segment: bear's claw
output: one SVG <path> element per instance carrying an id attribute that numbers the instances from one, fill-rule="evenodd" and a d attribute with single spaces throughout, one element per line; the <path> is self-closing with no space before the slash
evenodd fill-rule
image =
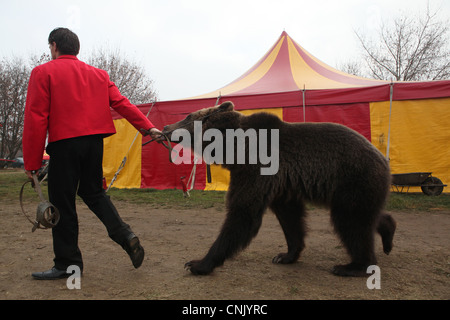
<path id="1" fill-rule="evenodd" d="M 202 268 L 201 264 L 201 260 L 194 260 L 188 262 L 184 265 L 184 269 L 191 272 L 192 274 L 197 275 L 206 275 L 212 272 L 212 270 L 208 268 Z"/>
<path id="2" fill-rule="evenodd" d="M 277 264 L 290 264 L 295 262 L 296 260 L 297 262 L 298 257 L 294 258 L 287 253 L 280 253 L 272 259 L 272 263 Z"/>

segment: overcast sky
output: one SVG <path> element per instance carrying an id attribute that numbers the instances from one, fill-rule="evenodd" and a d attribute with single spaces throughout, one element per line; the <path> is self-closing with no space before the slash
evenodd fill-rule
<path id="1" fill-rule="evenodd" d="M 185 98 L 209 92 L 228 84 L 253 66 L 272 46 L 284 30 L 305 49 L 324 62 L 334 67 L 361 54 L 360 47 L 353 31 L 357 30 L 367 34 L 376 31 L 380 23 L 400 14 L 415 14 L 425 10 L 428 2 L 433 10 L 440 9 L 440 18 L 450 19 L 450 0 L 278 0 L 274 1 L 260 0 L 153 0 L 149 1 L 129 0 L 94 0 L 84 1 L 16 0 L 2 2 L 0 8 L 0 58 L 14 55 L 23 57 L 48 52 L 47 38 L 50 31 L 56 27 L 68 27 L 78 34 L 81 42 L 80 60 L 90 54 L 93 49 L 103 47 L 119 50 L 125 56 L 143 66 L 152 79 L 160 100 L 169 100 Z"/>

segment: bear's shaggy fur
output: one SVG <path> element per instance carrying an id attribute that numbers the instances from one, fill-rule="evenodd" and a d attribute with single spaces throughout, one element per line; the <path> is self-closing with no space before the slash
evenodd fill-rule
<path id="1" fill-rule="evenodd" d="M 163 132 L 170 140 L 172 132 L 178 128 L 184 128 L 193 135 L 194 126 L 193 121 L 202 121 L 202 131 L 212 128 L 220 130 L 225 135 L 226 129 L 279 129 L 279 171 L 274 175 L 261 175 L 261 163 L 253 164 L 223 164 L 230 172 L 230 182 L 227 194 L 227 216 L 218 237 L 204 258 L 186 263 L 186 268 L 196 275 L 209 274 L 226 260 L 247 246 L 256 235 L 261 225 L 263 214 L 268 207 L 274 212 L 280 223 L 287 242 L 287 253 L 281 253 L 273 258 L 273 263 L 286 264 L 296 262 L 305 246 L 305 201 L 323 205 L 330 207 L 332 224 L 351 258 L 350 264 L 334 266 L 333 273 L 342 276 L 367 276 L 367 266 L 376 264 L 374 249 L 374 235 L 376 231 L 381 235 L 384 253 L 390 254 L 396 224 L 393 218 L 382 211 L 388 195 L 390 186 L 390 172 L 388 163 L 382 154 L 366 139 L 358 133 L 342 125 L 330 123 L 287 123 L 268 113 L 256 113 L 247 117 L 235 111 L 232 102 L 225 102 L 219 106 L 203 109 L 192 113 L 183 120 L 165 127 Z M 203 149 L 207 146 L 209 142 L 203 142 Z"/>

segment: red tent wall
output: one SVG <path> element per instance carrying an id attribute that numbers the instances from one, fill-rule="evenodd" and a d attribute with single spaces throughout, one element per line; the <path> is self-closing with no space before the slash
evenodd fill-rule
<path id="1" fill-rule="evenodd" d="M 390 101 L 390 84 L 371 87 L 325 90 L 295 91 L 267 94 L 240 96 L 226 96 L 219 99 L 219 103 L 230 100 L 235 104 L 237 110 L 275 108 L 283 108 L 283 120 L 289 122 L 303 122 L 303 94 L 305 95 L 306 121 L 311 122 L 333 122 L 345 125 L 359 132 L 370 141 L 371 136 L 369 103 L 377 101 Z M 181 188 L 180 178 L 184 176 L 188 178 L 192 169 L 192 164 L 182 164 L 176 165 L 169 162 L 168 150 L 154 142 L 142 147 L 141 187 L 162 189 L 173 188 Z M 202 108 L 214 106 L 218 100 L 214 98 L 207 99 L 193 99 L 174 101 L 157 102 L 152 106 L 152 104 L 145 104 L 138 106 L 145 115 L 152 107 L 149 118 L 161 130 L 165 125 L 180 121 L 188 114 Z M 450 81 L 433 81 L 435 82 L 394 83 L 393 100 L 430 98 L 448 96 L 450 92 Z M 205 189 L 206 168 L 205 164 L 199 164 L 196 169 L 195 189 Z M 113 116 L 116 120 L 121 116 L 113 111 Z M 144 143 L 150 139 L 146 137 L 141 141 Z"/>

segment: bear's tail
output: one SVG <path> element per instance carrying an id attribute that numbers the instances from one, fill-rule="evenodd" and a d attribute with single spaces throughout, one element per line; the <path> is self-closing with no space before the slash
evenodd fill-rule
<path id="1" fill-rule="evenodd" d="M 392 216 L 384 212 L 382 212 L 379 217 L 378 223 L 377 226 L 377 232 L 381 235 L 383 247 L 383 250 L 385 254 L 389 254 L 391 251 L 393 247 L 393 239 L 396 228 L 396 223 Z"/>

